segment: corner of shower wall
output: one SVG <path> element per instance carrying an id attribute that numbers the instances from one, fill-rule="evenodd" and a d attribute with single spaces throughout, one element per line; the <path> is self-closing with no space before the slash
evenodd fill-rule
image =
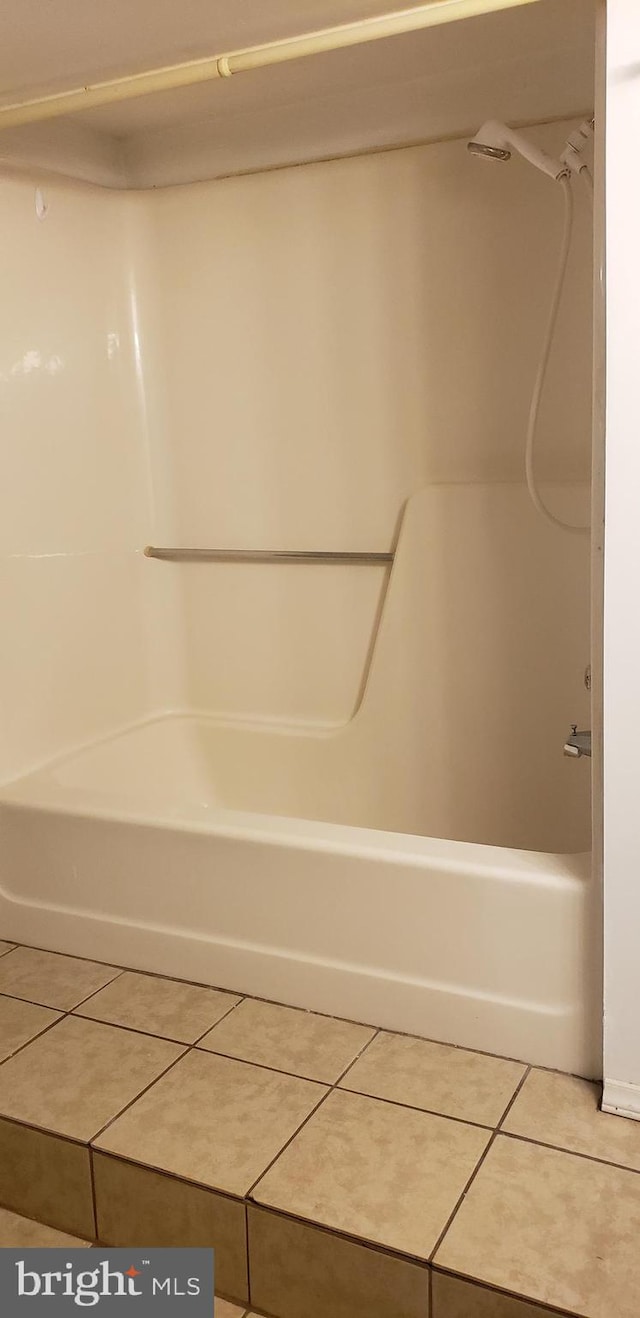
<path id="1" fill-rule="evenodd" d="M 131 252 L 128 231 L 129 198 L 124 194 L 35 172 L 1 175 L 0 256 L 4 311 L 0 333 L 0 376 L 5 405 L 3 428 L 3 471 L 0 486 L 0 580 L 5 635 L 0 658 L 1 779 L 16 777 L 43 761 L 143 716 L 152 708 L 151 658 L 140 555 L 147 525 L 147 483 L 140 399 L 136 392 L 135 353 L 136 330 L 131 317 Z"/>
<path id="2" fill-rule="evenodd" d="M 145 545 L 175 543 L 174 457 L 169 440 L 169 402 L 167 380 L 173 365 L 162 354 L 162 309 L 158 304 L 158 272 L 154 258 L 154 214 L 147 193 L 129 192 L 121 195 L 125 215 L 126 233 L 128 300 L 131 339 L 130 356 L 139 430 L 139 440 L 144 470 L 145 512 L 138 548 L 139 552 L 138 567 L 146 646 L 146 670 L 149 710 L 153 714 L 185 709 L 187 705 L 186 651 L 187 639 L 181 578 L 171 567 L 144 557 Z"/>

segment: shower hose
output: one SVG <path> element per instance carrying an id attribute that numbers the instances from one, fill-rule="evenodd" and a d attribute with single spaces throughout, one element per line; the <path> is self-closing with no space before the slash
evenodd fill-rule
<path id="1" fill-rule="evenodd" d="M 574 206 L 571 184 L 568 177 L 561 177 L 560 182 L 564 195 L 564 227 L 557 276 L 530 408 L 525 451 L 525 468 L 527 488 L 535 508 L 548 522 L 574 534 L 588 534 L 591 527 L 567 523 L 549 510 L 543 501 L 537 488 L 534 470 L 534 456 L 541 400 L 544 389 L 550 357 L 556 331 L 559 310 L 563 293 L 572 239 Z"/>

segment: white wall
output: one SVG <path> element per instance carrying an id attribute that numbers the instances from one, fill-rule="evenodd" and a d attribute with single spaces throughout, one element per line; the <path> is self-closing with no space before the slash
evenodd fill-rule
<path id="1" fill-rule="evenodd" d="M 35 182 L 6 175 L 0 182 L 0 282 L 4 309 L 0 325 L 0 398 L 2 413 L 0 456 L 0 607 L 3 639 L 0 648 L 0 778 L 9 778 L 69 746 L 89 740 L 144 712 L 149 704 L 149 661 L 138 554 L 148 523 L 146 458 L 142 444 L 130 310 L 131 288 L 127 217 L 122 197 L 79 185 L 43 184 L 48 213 L 42 222 L 35 217 Z"/>
<path id="2" fill-rule="evenodd" d="M 471 159 L 462 141 L 141 194 L 136 200 L 147 223 L 143 338 L 156 458 L 157 534 L 161 543 L 248 548 L 389 549 L 407 497 L 430 482 L 522 481 L 526 416 L 554 274 L 562 222 L 561 194 L 548 179 L 516 159 L 507 167 Z M 357 702 L 382 583 L 379 570 L 149 566 L 149 574 L 178 589 L 189 648 L 186 665 L 189 705 L 229 715 L 324 722 L 345 721 Z M 569 279 L 540 422 L 538 474 L 553 481 L 588 479 L 590 454 L 591 302 L 591 225 L 587 200 L 578 193 L 576 230 Z M 569 125 L 554 124 L 532 133 L 549 150 L 560 151 Z"/>
<path id="3" fill-rule="evenodd" d="M 640 129 L 640 11 L 635 0 L 609 0 L 607 30 L 607 242 L 607 414 L 604 637 L 604 876 L 605 924 L 605 1107 L 640 1118 L 640 959 L 638 931 L 640 927 L 640 885 L 638 881 L 638 856 L 640 848 L 638 746 L 640 742 L 640 614 L 637 606 L 640 593 L 640 394 L 638 386 L 640 343 L 640 275 L 638 239 L 640 232 L 640 188 L 635 167 Z"/>

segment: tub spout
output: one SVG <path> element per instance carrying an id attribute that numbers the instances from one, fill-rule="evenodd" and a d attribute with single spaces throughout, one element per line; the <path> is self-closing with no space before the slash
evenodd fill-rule
<path id="1" fill-rule="evenodd" d="M 591 756 L 591 730 L 578 730 L 575 724 L 572 727 L 572 732 L 564 746 L 564 755 L 573 757 Z"/>

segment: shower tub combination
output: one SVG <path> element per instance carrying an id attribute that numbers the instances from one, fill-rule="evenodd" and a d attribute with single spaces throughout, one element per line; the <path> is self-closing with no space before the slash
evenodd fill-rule
<path id="1" fill-rule="evenodd" d="M 1 846 L 0 927 L 5 938 L 184 978 L 587 1075 L 598 1070 L 597 912 L 590 878 L 588 764 L 562 759 L 569 715 L 578 720 L 585 709 L 582 676 L 588 648 L 588 544 L 546 525 L 531 508 L 524 486 L 434 486 L 414 496 L 407 506 L 364 693 L 354 716 L 342 726 L 321 728 L 243 723 L 192 713 L 159 713 L 5 784 L 0 793 Z M 145 572 L 242 571 L 242 567 L 168 566 L 148 560 Z"/>

